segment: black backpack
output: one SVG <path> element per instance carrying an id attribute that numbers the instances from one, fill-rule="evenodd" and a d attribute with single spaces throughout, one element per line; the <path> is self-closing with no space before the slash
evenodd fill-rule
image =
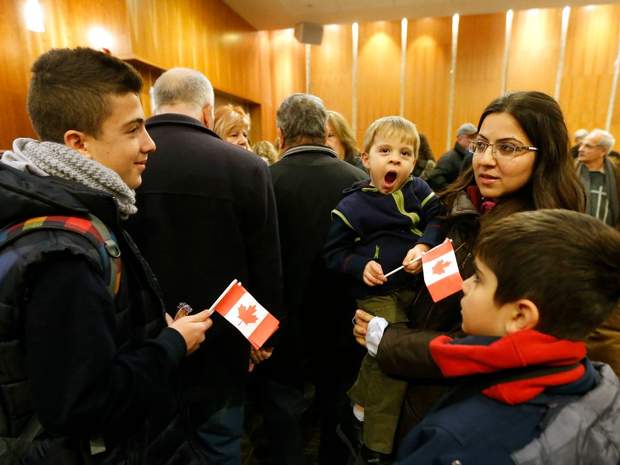
<path id="1" fill-rule="evenodd" d="M 117 295 L 119 289 L 122 267 L 120 256 L 120 249 L 113 233 L 93 214 L 86 217 L 64 216 L 48 216 L 32 218 L 28 220 L 8 226 L 0 230 L 0 252 L 6 247 L 24 236 L 37 231 L 46 230 L 60 230 L 72 232 L 86 238 L 98 252 L 108 289 L 113 296 Z M 33 441 L 43 430 L 36 417 L 32 415 L 18 437 L 0 437 L 0 465 L 19 465 L 24 464 L 23 458 L 31 454 Z M 74 444 L 67 438 L 54 438 L 53 443 L 54 451 L 56 455 L 54 463 L 65 464 L 82 464 L 90 462 L 89 458 L 91 453 L 96 453 L 96 450 L 86 450 L 88 446 Z"/>

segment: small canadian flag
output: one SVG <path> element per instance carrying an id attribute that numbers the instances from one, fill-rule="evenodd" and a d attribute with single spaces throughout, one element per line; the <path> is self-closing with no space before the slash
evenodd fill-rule
<path id="1" fill-rule="evenodd" d="M 220 314 L 241 332 L 249 341 L 255 349 L 259 349 L 264 343 L 279 327 L 279 321 L 272 315 L 235 279 L 229 285 L 213 304 L 212 308 Z"/>
<path id="2" fill-rule="evenodd" d="M 446 239 L 443 243 L 433 248 L 423 255 L 422 259 L 424 280 L 434 303 L 461 290 L 463 281 L 460 275 L 454 250 L 450 239 Z"/>

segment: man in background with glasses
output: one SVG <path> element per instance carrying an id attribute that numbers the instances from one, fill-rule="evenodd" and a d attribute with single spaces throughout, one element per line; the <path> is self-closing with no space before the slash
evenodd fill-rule
<path id="1" fill-rule="evenodd" d="M 577 172 L 586 192 L 586 212 L 613 227 L 620 227 L 620 172 L 611 161 L 608 156 L 615 143 L 614 137 L 607 131 L 599 129 L 593 129 L 584 139 L 579 148 L 578 155 Z"/>

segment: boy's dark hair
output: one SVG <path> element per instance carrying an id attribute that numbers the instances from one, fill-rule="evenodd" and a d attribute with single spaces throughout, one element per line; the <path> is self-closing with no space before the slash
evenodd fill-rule
<path id="1" fill-rule="evenodd" d="M 64 132 L 73 129 L 98 137 L 102 122 L 110 114 L 106 99 L 110 95 L 122 95 L 128 93 L 139 94 L 142 87 L 142 79 L 133 67 L 119 59 L 108 54 L 88 48 L 77 48 L 73 49 L 53 49 L 40 56 L 33 65 L 27 103 L 29 116 L 33 126 L 41 140 L 64 143 Z"/>
<path id="2" fill-rule="evenodd" d="M 496 274 L 498 284 L 494 298 L 496 304 L 500 305 L 526 298 L 535 303 L 539 310 L 539 322 L 535 329 L 559 338 L 581 340 L 602 323 L 620 304 L 620 232 L 585 214 L 559 209 L 542 210 L 516 213 L 487 226 L 482 229 L 476 249 L 477 257 Z"/>

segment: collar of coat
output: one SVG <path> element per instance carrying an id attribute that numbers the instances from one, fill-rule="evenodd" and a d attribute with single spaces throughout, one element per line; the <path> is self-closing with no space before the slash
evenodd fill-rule
<path id="1" fill-rule="evenodd" d="M 299 145 L 286 150 L 282 155 L 282 158 L 299 153 L 314 152 L 318 152 L 337 158 L 337 154 L 334 150 L 329 147 L 322 145 Z"/>

